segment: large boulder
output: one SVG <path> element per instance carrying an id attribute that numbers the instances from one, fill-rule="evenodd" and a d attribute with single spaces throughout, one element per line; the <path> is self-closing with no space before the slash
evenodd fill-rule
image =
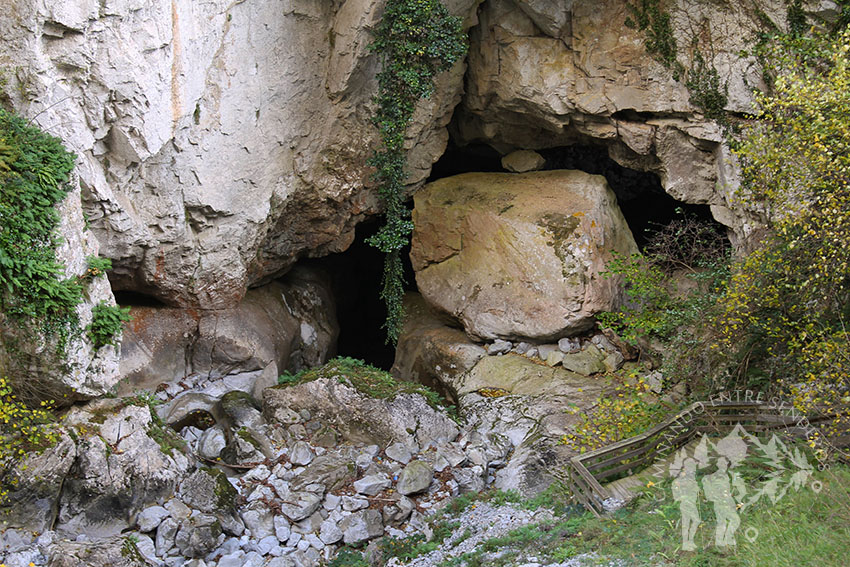
<path id="1" fill-rule="evenodd" d="M 628 255 L 637 251 L 633 237 L 604 177 L 563 170 L 518 174 L 478 173 L 453 176 L 428 184 L 416 194 L 411 256 L 419 290 L 430 304 L 460 320 L 468 334 L 484 339 L 513 338 L 551 339 L 589 329 L 597 312 L 614 309 L 620 302 L 619 279 L 601 276 L 613 252 Z"/>
<path id="2" fill-rule="evenodd" d="M 264 413 L 270 422 L 286 422 L 286 416 L 293 410 L 307 410 L 313 417 L 337 430 L 346 441 L 365 445 L 372 444 L 384 447 L 396 442 L 403 442 L 407 447 L 418 448 L 452 441 L 460 433 L 457 425 L 444 413 L 430 407 L 423 396 L 418 394 L 402 393 L 387 399 L 373 397 L 345 383 L 345 377 L 341 375 L 334 378 L 322 378 L 290 387 L 280 386 L 267 389 L 264 394 Z"/>
<path id="3" fill-rule="evenodd" d="M 17 528 L 40 533 L 50 529 L 57 514 L 60 496 L 65 478 L 74 462 L 77 452 L 76 445 L 66 430 L 58 430 L 55 445 L 40 451 L 31 451 L 16 464 L 8 463 L 0 481 L 3 491 L 7 492 L 0 501 L 0 529 Z"/>
<path id="4" fill-rule="evenodd" d="M 64 480 L 55 528 L 58 533 L 74 537 L 82 532 L 93 538 L 116 535 L 126 529 L 135 515 L 143 509 L 171 495 L 191 467 L 190 461 L 180 450 L 180 443 L 175 434 L 154 421 L 147 405 L 128 405 L 125 400 L 108 399 L 94 402 L 83 408 L 74 408 L 65 421 L 67 427 L 73 429 L 78 437 L 76 460 Z"/>

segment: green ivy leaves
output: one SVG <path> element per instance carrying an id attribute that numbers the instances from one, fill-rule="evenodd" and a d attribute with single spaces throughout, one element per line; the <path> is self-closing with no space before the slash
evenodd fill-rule
<path id="1" fill-rule="evenodd" d="M 405 133 L 410 123 L 417 100 L 431 96 L 434 88 L 433 77 L 438 73 L 447 70 L 467 52 L 467 41 L 459 18 L 451 16 L 439 0 L 389 0 L 383 18 L 376 31 L 371 49 L 378 54 L 382 69 L 377 76 L 379 90 L 374 100 L 378 107 L 373 123 L 378 127 L 383 145 L 368 162 L 377 169 L 373 177 L 378 184 L 378 189 L 385 206 L 385 225 L 367 242 L 386 254 L 381 294 L 387 308 L 387 342 L 396 343 L 402 328 L 404 316 L 402 303 L 404 291 L 404 278 L 401 251 L 408 242 L 414 224 L 409 220 L 410 212 L 405 204 L 405 173 L 406 155 L 403 147 Z"/>

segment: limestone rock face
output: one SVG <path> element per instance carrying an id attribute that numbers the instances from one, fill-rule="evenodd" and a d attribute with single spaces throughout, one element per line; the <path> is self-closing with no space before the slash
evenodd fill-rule
<path id="1" fill-rule="evenodd" d="M 154 2 L 127 0 L 60 2 L 11 0 L 0 15 L 4 57 L 17 67 L 0 97 L 61 139 L 80 156 L 78 164 L 86 212 L 104 252 L 114 262 L 113 286 L 151 294 L 172 305 L 211 308 L 234 307 L 249 286 L 285 272 L 302 255 L 318 256 L 343 250 L 352 242 L 354 224 L 378 208 L 374 192 L 362 190 L 370 175 L 366 161 L 378 137 L 370 120 L 377 62 L 368 49 L 372 31 L 384 10 L 384 0 L 234 2 L 230 0 Z M 423 180 L 447 143 L 446 125 L 460 96 L 464 66 L 460 63 L 442 77 L 433 98 L 420 103 L 406 142 L 412 150 L 409 183 Z M 452 1 L 451 9 L 471 22 L 475 0 Z"/>
<path id="2" fill-rule="evenodd" d="M 541 340 L 579 332 L 592 325 L 594 313 L 614 308 L 619 302 L 617 279 L 599 276 L 613 251 L 627 255 L 638 249 L 610 188 L 602 177 L 564 170 L 518 174 L 465 174 L 439 180 L 426 186 L 415 195 L 414 226 L 411 256 L 419 290 L 430 304 L 460 320 L 468 333 L 482 339 L 526 337 Z"/>
<path id="3" fill-rule="evenodd" d="M 148 407 L 130 405 L 123 407 L 121 400 L 107 400 L 94 401 L 83 409 L 75 409 L 66 419 L 67 425 L 85 433 L 85 443 L 78 444 L 77 458 L 64 482 L 55 529 L 62 534 L 86 533 L 93 537 L 106 537 L 120 533 L 126 526 L 130 517 L 150 505 L 171 494 L 190 467 L 189 460 L 175 448 L 168 454 L 148 433 L 152 418 Z"/>
<path id="4" fill-rule="evenodd" d="M 335 352 L 338 328 L 330 285 L 320 272 L 298 266 L 283 279 L 249 291 L 238 305 L 228 309 L 212 310 L 159 307 L 134 307 L 131 312 L 133 319 L 127 326 L 124 336 L 121 375 L 126 381 L 125 388 L 129 394 L 136 388 L 149 388 L 162 382 L 196 373 L 213 377 L 257 371 L 273 366 L 269 371 L 275 379 L 285 370 L 320 364 Z"/>
<path id="5" fill-rule="evenodd" d="M 565 2 L 557 0 L 490 0 L 483 5 L 479 15 L 480 25 L 472 29 L 466 92 L 457 120 L 460 141 L 489 143 L 504 153 L 517 149 L 536 149 L 587 143 L 607 146 L 610 157 L 625 167 L 657 173 L 667 193 L 684 202 L 711 205 L 715 218 L 742 236 L 750 231 L 752 221 L 739 210 L 730 214 L 731 192 L 737 185 L 736 161 L 722 148 L 720 130 L 691 103 L 684 76 L 678 80 L 646 51 L 643 32 L 626 26 L 627 17 L 634 19 L 626 0 L 602 0 L 594 2 Z M 727 110 L 747 113 L 753 109 L 753 89 L 762 86 L 761 68 L 752 54 L 752 38 L 765 29 L 761 16 L 783 30 L 786 25 L 786 7 L 780 3 L 759 0 L 754 4 L 677 0 L 662 3 L 664 12 L 670 15 L 672 32 L 678 45 L 678 62 L 687 70 L 693 69 L 698 52 L 717 70 L 728 99 Z"/>

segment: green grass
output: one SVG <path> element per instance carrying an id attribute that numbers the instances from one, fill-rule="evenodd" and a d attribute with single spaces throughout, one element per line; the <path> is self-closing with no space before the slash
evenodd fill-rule
<path id="1" fill-rule="evenodd" d="M 600 557 L 632 560 L 641 565 L 674 565 L 684 567 L 773 567 L 815 565 L 824 567 L 846 565 L 850 543 L 850 467 L 836 466 L 826 471 L 815 472 L 812 478 L 822 483 L 823 487 L 819 494 L 810 489 L 811 483 L 798 491 L 791 490 L 775 504 L 764 499 L 741 515 L 741 525 L 736 534 L 737 549 L 722 549 L 714 546 L 714 517 L 710 504 L 702 502 L 700 511 L 703 521 L 696 534 L 696 552 L 681 551 L 681 530 L 678 504 L 669 497 L 659 504 L 650 494 L 643 497 L 634 505 L 605 518 L 584 517 L 580 531 L 570 542 L 577 553 L 595 551 Z M 744 473 L 751 483 L 759 469 L 757 465 Z M 745 533 L 758 534 L 752 541 L 746 537 Z"/>
<path id="2" fill-rule="evenodd" d="M 384 399 L 391 399 L 400 394 L 411 393 L 422 395 L 430 406 L 436 409 L 447 411 L 452 419 L 457 419 L 456 407 L 446 404 L 444 399 L 434 391 L 419 383 L 395 380 L 390 373 L 367 364 L 362 360 L 346 357 L 338 357 L 329 361 L 323 366 L 303 370 L 295 374 L 285 373 L 278 378 L 278 387 L 288 387 L 324 378 L 338 380 L 373 398 Z"/>
<path id="3" fill-rule="evenodd" d="M 741 514 L 741 525 L 736 534 L 737 549 L 721 549 L 714 546 L 714 517 L 710 503 L 701 501 L 700 512 L 703 522 L 697 532 L 695 552 L 681 551 L 681 531 L 679 505 L 671 498 L 669 481 L 656 485 L 629 507 L 602 518 L 564 507 L 554 520 L 520 527 L 500 537 L 484 541 L 472 551 L 443 561 L 442 567 L 497 567 L 516 564 L 533 555 L 541 563 L 561 562 L 580 554 L 593 552 L 595 556 L 586 560 L 587 565 L 608 565 L 613 560 L 622 559 L 627 565 L 644 566 L 712 567 L 796 567 L 812 565 L 827 567 L 846 565 L 850 543 L 850 467 L 837 465 L 828 470 L 813 473 L 809 483 L 796 492 L 792 488 L 775 504 L 765 498 Z M 456 499 L 443 513 L 455 516 L 478 502 L 511 503 L 530 509 L 553 502 L 554 493 L 526 502 L 517 502 L 518 494 L 511 492 L 489 491 Z M 750 488 L 767 479 L 772 469 L 767 463 L 752 459 L 736 469 Z M 811 489 L 812 481 L 823 483 L 819 493 Z M 660 491 L 664 491 L 665 500 L 657 500 Z M 454 543 L 465 540 L 463 533 Z M 754 538 L 746 535 L 759 534 Z"/>

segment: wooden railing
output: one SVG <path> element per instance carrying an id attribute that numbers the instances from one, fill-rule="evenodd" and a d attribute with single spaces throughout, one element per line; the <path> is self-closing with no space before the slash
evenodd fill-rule
<path id="1" fill-rule="evenodd" d="M 754 434 L 780 430 L 792 436 L 803 437 L 835 418 L 835 412 L 802 415 L 785 404 L 744 401 L 714 400 L 694 403 L 644 433 L 589 452 L 574 456 L 570 459 L 567 482 L 572 493 L 583 506 L 598 516 L 606 510 L 605 502 L 612 497 L 602 484 L 640 471 L 685 445 L 699 433 L 721 433 L 730 431 L 737 425 L 743 426 L 748 433 Z"/>

